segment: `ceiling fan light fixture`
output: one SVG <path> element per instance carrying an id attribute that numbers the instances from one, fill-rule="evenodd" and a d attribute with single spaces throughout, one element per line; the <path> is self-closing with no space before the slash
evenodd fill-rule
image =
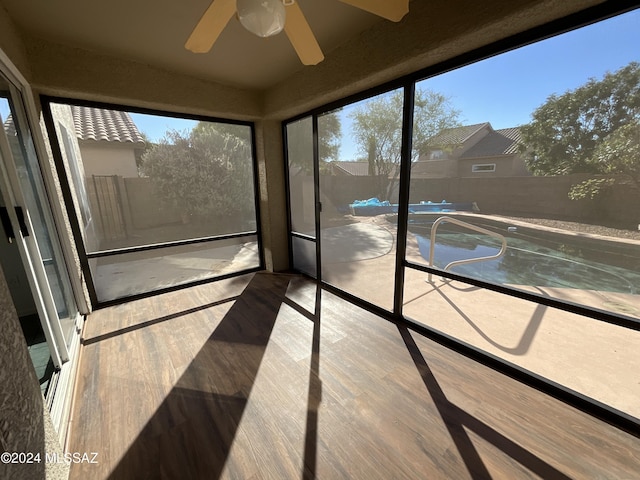
<path id="1" fill-rule="evenodd" d="M 237 0 L 236 8 L 239 21 L 250 32 L 260 37 L 267 37 L 275 35 L 279 33 L 284 29 L 285 23 L 285 7 L 282 0 Z"/>

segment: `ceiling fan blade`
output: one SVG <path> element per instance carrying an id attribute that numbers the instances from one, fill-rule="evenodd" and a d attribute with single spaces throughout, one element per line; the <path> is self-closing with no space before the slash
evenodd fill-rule
<path id="1" fill-rule="evenodd" d="M 290 4 L 286 4 L 286 11 L 285 32 L 297 53 L 301 61 L 305 65 L 315 65 L 321 62 L 324 58 L 322 51 L 306 19 L 297 2 L 294 2 Z"/>
<path id="2" fill-rule="evenodd" d="M 236 0 L 213 0 L 211 4 L 201 18 L 188 39 L 185 44 L 185 48 L 195 53 L 205 53 L 209 51 L 225 27 L 236 11 Z"/>
<path id="3" fill-rule="evenodd" d="M 409 0 L 339 0 L 343 3 L 348 4 L 395 22 L 399 22 L 409 11 Z"/>

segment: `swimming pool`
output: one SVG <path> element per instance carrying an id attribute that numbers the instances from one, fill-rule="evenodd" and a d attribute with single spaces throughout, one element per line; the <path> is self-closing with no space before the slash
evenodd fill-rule
<path id="1" fill-rule="evenodd" d="M 537 236 L 533 236 L 530 228 L 525 235 L 505 228 L 501 232 L 507 239 L 507 251 L 501 258 L 480 262 L 454 266 L 451 272 L 498 284 L 569 288 L 631 294 L 637 294 L 640 289 L 640 246 L 621 249 L 601 248 L 594 242 L 588 245 L 581 244 L 579 240 L 569 237 L 564 241 L 559 241 L 557 234 L 550 238 L 544 231 L 536 232 Z M 500 249 L 500 242 L 486 235 L 463 231 L 453 226 L 444 225 L 438 229 L 434 254 L 434 266 L 441 268 L 453 261 L 495 255 Z M 429 236 L 424 234 L 424 228 L 420 228 L 416 235 L 421 256 L 428 263 L 430 243 Z"/>

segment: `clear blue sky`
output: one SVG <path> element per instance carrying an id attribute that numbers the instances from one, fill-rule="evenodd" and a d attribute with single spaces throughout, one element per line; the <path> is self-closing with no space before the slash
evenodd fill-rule
<path id="1" fill-rule="evenodd" d="M 583 85 L 589 78 L 601 79 L 606 72 L 613 72 L 633 61 L 640 62 L 640 9 L 632 12 L 524 47 L 420 82 L 417 88 L 426 88 L 443 94 L 449 97 L 453 106 L 461 111 L 460 120 L 463 124 L 474 124 L 489 121 L 495 129 L 514 127 L 529 122 L 531 113 L 546 101 L 547 97 L 554 93 L 560 94 Z M 343 136 L 340 154 L 341 160 L 354 160 L 357 156 L 357 149 L 351 140 L 349 119 L 343 114 L 342 122 Z"/>
<path id="2" fill-rule="evenodd" d="M 517 126 L 528 122 L 531 113 L 553 93 L 563 93 L 584 84 L 589 78 L 601 78 L 607 71 L 612 72 L 634 61 L 640 62 L 640 9 L 627 14 L 500 55 L 426 80 L 419 84 L 419 88 L 425 88 L 442 93 L 449 97 L 454 107 L 461 111 L 460 121 L 466 125 L 488 121 L 497 129 Z M 133 114 L 133 118 L 139 128 L 154 141 L 160 140 L 167 129 L 190 130 L 196 123 L 192 121 Z M 343 134 L 341 160 L 353 160 L 357 157 L 356 147 L 351 140 L 350 123 L 344 111 L 342 120 Z"/>
<path id="3" fill-rule="evenodd" d="M 424 81 L 422 86 L 449 96 L 455 107 L 462 111 L 461 120 L 468 124 L 490 121 L 494 128 L 506 128 L 528 123 L 532 112 L 546 101 L 547 97 L 554 93 L 560 94 L 583 85 L 589 78 L 601 79 L 606 72 L 613 72 L 633 61 L 640 61 L 640 9 L 624 15 L 515 50 Z"/>
<path id="4" fill-rule="evenodd" d="M 7 120 L 8 116 L 10 113 L 9 104 L 7 100 L 3 98 L 0 102 L 0 118 L 3 123 Z"/>
<path id="5" fill-rule="evenodd" d="M 161 116 L 133 113 L 130 114 L 138 129 L 145 133 L 152 142 L 157 142 L 162 139 L 165 134 L 168 130 L 189 131 L 197 124 L 197 121 Z"/>

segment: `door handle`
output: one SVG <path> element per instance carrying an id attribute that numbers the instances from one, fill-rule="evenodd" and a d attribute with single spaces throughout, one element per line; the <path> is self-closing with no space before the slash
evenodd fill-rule
<path id="1" fill-rule="evenodd" d="M 12 243 L 15 238 L 15 236 L 9 215 L 7 210 L 4 206 L 0 208 L 0 221 L 2 224 L 8 243 Z"/>
<path id="2" fill-rule="evenodd" d="M 16 206 L 15 209 L 16 215 L 18 219 L 19 227 L 23 237 L 25 237 L 29 236 L 29 232 L 25 221 L 24 213 L 21 206 Z"/>

